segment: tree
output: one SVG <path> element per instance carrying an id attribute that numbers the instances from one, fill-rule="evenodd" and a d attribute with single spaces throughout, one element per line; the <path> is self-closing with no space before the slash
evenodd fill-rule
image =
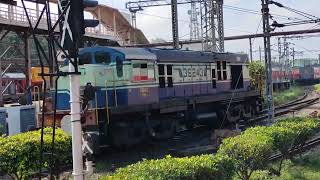
<path id="1" fill-rule="evenodd" d="M 156 39 L 151 39 L 151 42 L 154 43 L 162 43 L 167 42 L 167 41 L 161 38 L 154 38 Z"/>
<path id="2" fill-rule="evenodd" d="M 266 76 L 266 72 L 265 68 L 262 64 L 262 63 L 258 61 L 254 61 L 249 63 L 249 72 L 251 84 L 255 89 L 259 90 L 260 94 L 263 95 L 263 91 L 265 87 Z"/>

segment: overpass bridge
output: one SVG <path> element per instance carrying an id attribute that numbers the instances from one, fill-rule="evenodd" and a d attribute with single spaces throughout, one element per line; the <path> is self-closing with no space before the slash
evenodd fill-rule
<path id="1" fill-rule="evenodd" d="M 93 8 L 86 8 L 85 11 L 91 14 L 93 18 L 99 20 L 100 24 L 94 28 L 86 28 L 85 31 L 84 39 L 102 45 L 117 45 L 124 46 L 136 44 L 148 44 L 149 42 L 143 33 L 138 29 L 132 26 L 128 19 L 118 10 L 105 5 L 99 5 Z M 9 32 L 15 32 L 22 40 L 24 44 L 14 45 L 13 49 L 18 49 L 23 55 L 22 59 L 19 58 L 19 67 L 24 67 L 19 69 L 26 75 L 26 79 L 29 85 L 31 85 L 30 76 L 31 78 L 31 68 L 33 63 L 31 57 L 32 52 L 31 49 L 31 43 L 30 39 L 31 31 L 26 13 L 22 6 L 13 5 L 0 3 L 0 44 Z M 41 16 L 42 5 L 30 2 L 28 3 L 27 12 L 32 25 L 34 27 Z M 47 30 L 48 26 L 46 20 L 46 16 L 44 13 L 38 25 L 36 34 L 48 36 Z M 6 59 L 6 63 L 2 64 L 1 69 L 6 69 L 5 64 L 13 64 L 17 63 L 18 59 Z M 59 15 L 51 12 L 50 17 L 53 25 L 58 19 Z M 56 6 L 58 0 L 50 0 L 52 7 Z M 60 28 L 58 25 L 54 31 L 59 35 Z M 1 56 L 0 61 L 4 60 Z M 1 55 L 4 52 L 0 52 Z"/>
<path id="2" fill-rule="evenodd" d="M 116 42 L 120 45 L 141 44 L 147 44 L 149 43 L 147 39 L 141 31 L 131 26 L 130 22 L 125 18 L 123 14 L 116 9 L 103 5 L 99 5 L 94 8 L 87 8 L 86 11 L 93 15 L 94 18 L 100 21 L 100 23 L 97 27 L 93 28 L 86 28 L 85 37 L 87 39 L 91 39 L 97 41 L 112 41 Z M 5 4 L 0 3 L 0 30 L 12 31 L 21 32 L 27 32 L 29 29 L 29 24 L 23 7 Z M 27 8 L 28 14 L 33 26 L 37 23 L 41 13 L 36 3 L 33 3 L 35 8 Z M 47 29 L 46 17 L 44 14 L 44 18 L 42 18 L 38 26 L 42 31 L 37 33 L 41 34 L 45 34 Z M 58 18 L 58 14 L 51 13 L 51 17 L 52 23 L 56 22 Z M 56 31 L 58 34 L 59 30 L 59 26 L 57 26 Z M 57 0 L 53 0 L 52 3 L 57 3 Z"/>

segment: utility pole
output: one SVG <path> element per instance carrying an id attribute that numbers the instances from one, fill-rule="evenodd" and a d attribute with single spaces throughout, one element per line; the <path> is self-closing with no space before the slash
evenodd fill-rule
<path id="1" fill-rule="evenodd" d="M 172 30 L 173 44 L 173 48 L 175 49 L 179 49 L 179 43 L 178 22 L 178 13 L 177 4 L 177 0 L 171 0 L 171 4 L 172 20 Z"/>
<path id="2" fill-rule="evenodd" d="M 136 8 L 129 8 L 129 10 L 131 13 L 131 22 L 133 29 L 133 44 L 136 44 L 136 30 L 137 26 L 136 21 L 137 19 L 136 14 L 138 11 L 142 11 L 143 9 L 140 7 Z"/>
<path id="3" fill-rule="evenodd" d="M 282 51 L 281 39 L 279 36 L 278 41 L 278 50 L 279 60 L 280 72 L 282 72 L 282 66 L 283 68 L 282 61 L 283 58 Z"/>
<path id="4" fill-rule="evenodd" d="M 69 66 L 68 70 L 70 90 L 70 108 L 72 140 L 72 156 L 73 170 L 72 174 L 74 180 L 84 180 L 88 172 L 84 170 L 83 157 L 83 152 L 82 131 L 81 116 L 80 93 L 80 73 L 78 67 L 78 58 L 79 48 L 83 47 L 83 36 L 85 33 L 85 27 L 94 27 L 98 26 L 99 22 L 98 20 L 91 20 L 85 19 L 84 13 L 84 9 L 87 7 L 95 8 L 98 4 L 98 1 L 90 0 L 61 0 L 60 3 L 62 4 L 61 8 L 63 8 L 58 11 L 63 13 L 66 7 L 66 15 L 59 14 L 65 16 L 64 19 L 62 31 L 60 31 L 62 39 L 61 40 L 61 47 L 68 51 L 69 57 Z M 86 159 L 87 169 L 91 169 L 90 164 L 91 164 L 90 160 Z M 70 3 L 69 7 L 67 5 Z"/>
<path id="5" fill-rule="evenodd" d="M 296 66 L 295 65 L 295 52 L 296 52 L 293 46 L 292 51 L 292 67 Z"/>
<path id="6" fill-rule="evenodd" d="M 250 37 L 249 39 L 250 53 L 250 58 L 251 62 L 253 62 L 253 58 L 252 45 L 252 40 Z"/>
<path id="7" fill-rule="evenodd" d="M 262 56 L 261 47 L 259 45 L 259 59 L 261 63 L 262 61 Z"/>
<path id="8" fill-rule="evenodd" d="M 286 37 L 283 37 L 284 41 L 283 57 L 285 58 L 285 71 L 288 75 L 289 74 L 290 64 L 290 54 L 289 50 L 290 52 L 289 46 L 289 42 L 288 42 Z"/>
<path id="9" fill-rule="evenodd" d="M 293 46 L 292 51 L 292 65 L 290 67 L 290 72 L 292 72 L 293 70 L 294 65 L 295 67 L 295 54 L 296 52 Z M 290 81 L 293 82 L 293 80 L 292 73 L 290 73 Z"/>
<path id="10" fill-rule="evenodd" d="M 261 0 L 262 2 L 263 30 L 264 40 L 265 60 L 265 64 L 267 76 L 266 83 L 266 92 L 268 104 L 268 119 L 271 120 L 273 119 L 274 115 L 273 96 L 272 74 L 271 56 L 270 39 L 270 30 L 271 32 L 269 18 L 270 18 L 269 9 L 268 4 L 269 6 L 269 0 Z"/>

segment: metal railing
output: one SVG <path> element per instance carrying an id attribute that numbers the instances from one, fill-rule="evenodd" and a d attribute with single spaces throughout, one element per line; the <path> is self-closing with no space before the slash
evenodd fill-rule
<path id="1" fill-rule="evenodd" d="M 4 24 L 19 26 L 27 27 L 29 26 L 28 22 L 27 17 L 23 8 L 24 7 L 4 4 L 0 3 L 0 22 Z M 89 36 L 101 37 L 102 38 L 105 36 L 110 36 L 115 39 L 113 40 L 119 41 L 123 41 L 120 35 L 112 30 L 113 29 L 103 26 L 105 25 L 99 24 L 97 27 L 93 28 L 86 28 L 86 35 Z M 32 26 L 36 24 L 41 12 L 42 11 L 30 8 L 27 8 L 27 11 L 32 24 Z M 43 16 L 39 24 L 39 28 L 44 30 L 48 30 L 47 29 L 46 15 L 44 13 Z M 51 17 L 52 23 L 56 22 L 58 18 L 58 14 L 52 13 L 51 12 Z M 59 27 L 57 25 L 56 31 L 59 31 Z"/>

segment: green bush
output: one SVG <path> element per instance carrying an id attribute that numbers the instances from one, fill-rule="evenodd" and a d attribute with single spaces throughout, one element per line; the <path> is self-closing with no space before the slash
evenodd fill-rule
<path id="1" fill-rule="evenodd" d="M 103 177 L 102 179 L 145 180 L 153 179 L 157 180 L 168 179 L 176 180 L 183 179 L 191 180 L 202 179 L 231 179 L 235 171 L 240 179 L 249 180 L 251 176 L 255 172 L 255 179 L 262 179 L 262 177 L 266 177 L 269 169 L 269 158 L 273 152 L 278 151 L 284 154 L 289 152 L 290 149 L 302 144 L 315 133 L 319 126 L 319 122 L 317 119 L 303 118 L 290 118 L 279 121 L 270 127 L 258 127 L 250 128 L 238 136 L 230 138 L 224 140 L 216 155 L 205 155 L 186 158 L 173 158 L 169 157 L 159 160 L 145 160 L 118 170 L 112 175 Z M 289 156 L 285 156 L 287 159 Z"/>
<path id="2" fill-rule="evenodd" d="M 273 141 L 272 137 L 267 134 L 260 133 L 266 131 L 267 127 L 257 127 L 249 129 L 242 134 L 238 136 L 230 138 L 225 139 L 219 149 L 218 153 L 223 154 L 231 158 L 233 163 L 234 163 L 235 171 L 240 178 L 244 180 L 248 180 L 254 171 L 261 170 L 265 169 L 268 163 L 268 160 L 272 152 L 273 146 Z"/>
<path id="3" fill-rule="evenodd" d="M 274 136 L 276 144 L 275 144 L 279 151 L 283 150 L 281 149 L 283 148 L 293 148 L 294 146 L 298 146 L 302 144 L 307 140 L 313 135 L 316 133 L 319 126 L 319 122 L 317 119 L 305 118 L 290 118 L 288 119 L 280 120 L 280 121 L 273 125 L 275 136 Z"/>
<path id="4" fill-rule="evenodd" d="M 230 159 L 224 156 L 220 155 L 203 155 L 199 156 L 189 157 L 183 158 L 173 158 L 169 156 L 163 159 L 157 160 L 145 160 L 132 165 L 126 166 L 128 167 L 118 169 L 112 176 L 103 177 L 102 179 L 119 180 L 197 180 L 201 179 L 205 180 L 224 179 L 230 179 L 232 175 L 232 165 Z"/>
<path id="5" fill-rule="evenodd" d="M 314 84 L 314 88 L 317 93 L 320 93 L 320 84 L 316 84 L 315 86 Z"/>
<path id="6" fill-rule="evenodd" d="M 281 120 L 269 128 L 272 130 L 272 134 L 274 139 L 274 148 L 282 154 L 282 158 L 280 162 L 278 170 L 277 170 L 279 175 L 280 173 L 282 168 L 282 164 L 284 160 L 284 159 L 291 158 L 290 149 L 293 149 L 303 144 L 314 135 L 317 131 L 319 125 L 319 121 L 315 119 L 305 118 L 291 118 L 287 119 Z"/>
<path id="7" fill-rule="evenodd" d="M 40 141 L 41 133 L 40 129 L 39 131 L 34 131 L 23 133 L 17 135 L 11 136 L 4 138 L 0 138 L 0 170 L 1 174 L 5 174 L 10 176 L 15 179 L 25 179 L 33 173 L 38 172 L 39 168 L 40 156 Z M 72 162 L 71 153 L 71 138 L 61 130 L 57 128 L 55 139 L 54 163 L 55 167 L 54 170 L 59 172 L 59 165 L 64 165 Z M 44 144 L 43 148 L 44 152 L 51 152 L 52 132 L 52 128 L 45 128 L 44 131 Z M 50 155 L 44 155 L 43 163 L 41 168 L 48 168 Z"/>

